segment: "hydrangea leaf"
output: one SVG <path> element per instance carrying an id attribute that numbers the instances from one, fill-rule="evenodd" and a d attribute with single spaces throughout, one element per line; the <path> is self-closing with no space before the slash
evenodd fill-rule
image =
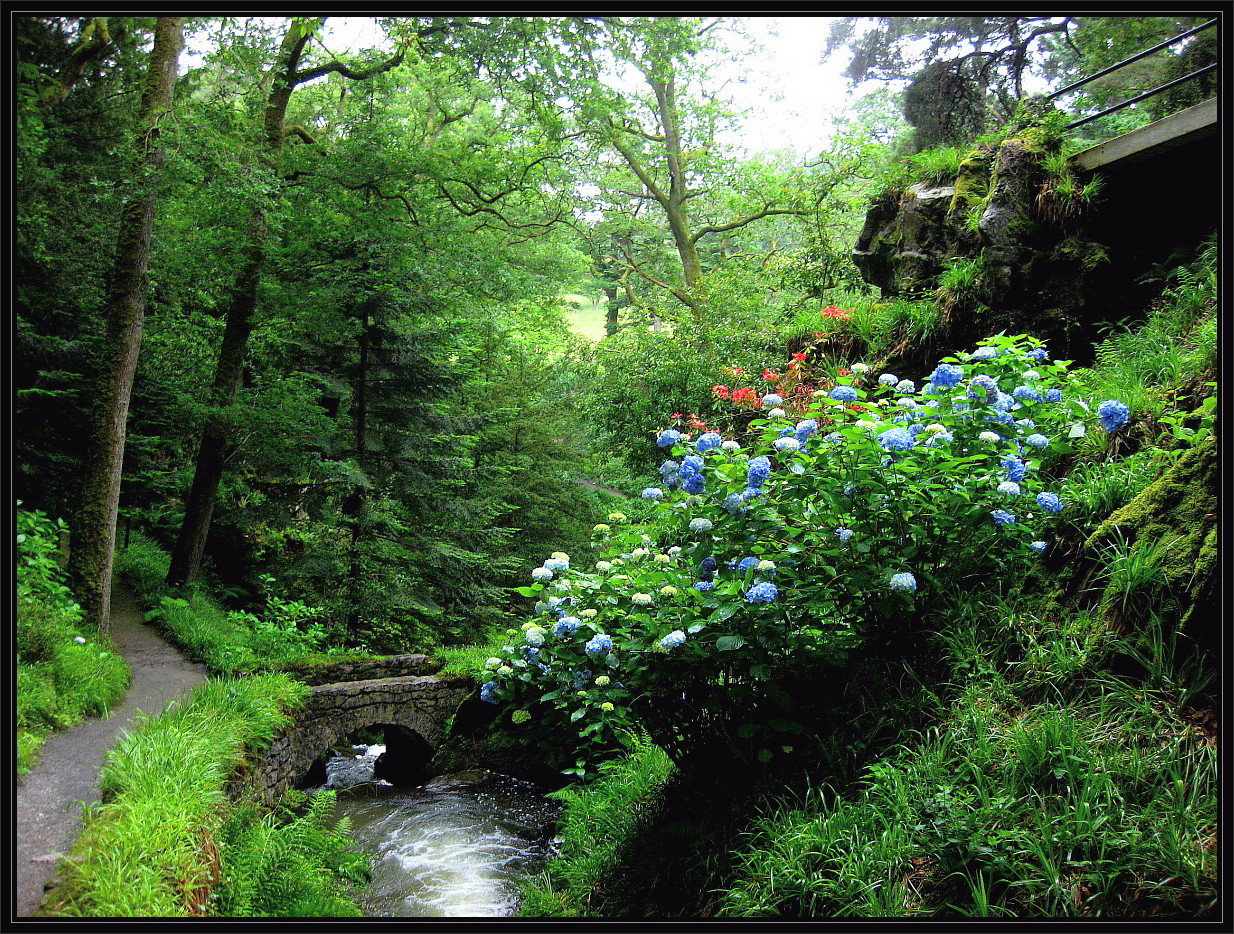
<path id="1" fill-rule="evenodd" d="M 721 636 L 716 641 L 716 648 L 720 651 L 732 651 L 741 648 L 745 643 L 744 638 L 738 635 L 733 635 L 729 636 Z"/>

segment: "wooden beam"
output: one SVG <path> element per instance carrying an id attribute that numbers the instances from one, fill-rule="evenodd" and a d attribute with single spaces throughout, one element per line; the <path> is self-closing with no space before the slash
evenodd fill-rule
<path id="1" fill-rule="evenodd" d="M 1213 98 L 1206 101 L 1085 150 L 1075 155 L 1072 161 L 1079 170 L 1091 171 L 1117 161 L 1139 159 L 1182 144 L 1199 135 L 1215 132 L 1218 115 L 1217 99 Z"/>

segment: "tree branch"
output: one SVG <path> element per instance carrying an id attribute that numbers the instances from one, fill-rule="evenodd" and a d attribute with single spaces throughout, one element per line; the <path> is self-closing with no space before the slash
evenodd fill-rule
<path id="1" fill-rule="evenodd" d="M 349 66 L 341 62 L 334 62 L 321 66 L 297 71 L 291 77 L 291 83 L 293 87 L 330 73 L 337 73 L 350 80 L 364 80 L 391 70 L 401 64 L 405 56 L 404 51 L 400 50 L 396 55 L 386 61 L 365 69 L 353 69 Z"/>
<path id="2" fill-rule="evenodd" d="M 808 212 L 800 209 L 780 209 L 768 207 L 761 211 L 730 222 L 725 224 L 704 226 L 698 229 L 691 237 L 691 242 L 696 243 L 703 236 L 709 233 L 720 233 L 745 226 L 752 222 L 765 217 L 779 215 L 805 216 Z"/>

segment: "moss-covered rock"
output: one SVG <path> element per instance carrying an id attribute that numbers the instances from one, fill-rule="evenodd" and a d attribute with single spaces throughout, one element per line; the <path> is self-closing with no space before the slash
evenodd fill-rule
<path id="1" fill-rule="evenodd" d="M 1184 451 L 1170 469 L 1133 499 L 1102 522 L 1085 543 L 1085 551 L 1092 554 L 1116 541 L 1169 543 L 1162 551 L 1160 560 L 1166 586 L 1179 602 L 1179 626 L 1191 626 L 1191 635 L 1199 641 L 1212 645 L 1217 634 L 1218 610 L 1214 600 L 1217 569 L 1217 465 L 1215 441 L 1210 437 L 1194 447 Z"/>

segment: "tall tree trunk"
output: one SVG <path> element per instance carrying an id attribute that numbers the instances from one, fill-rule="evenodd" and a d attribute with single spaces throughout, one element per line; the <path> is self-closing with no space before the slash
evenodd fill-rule
<path id="1" fill-rule="evenodd" d="M 266 206 L 258 206 L 251 216 L 245 260 L 236 282 L 224 332 L 211 398 L 216 411 L 208 418 L 199 447 L 194 476 L 168 573 L 167 583 L 176 586 L 193 582 L 198 574 L 208 534 L 231 431 L 227 409 L 232 405 L 242 377 L 247 343 L 252 330 L 259 283 L 266 256 L 268 233 Z M 299 84 L 336 72 L 351 80 L 362 80 L 395 67 L 404 58 L 401 51 L 389 60 L 358 72 L 338 62 L 299 71 L 300 58 L 313 32 L 304 20 L 292 19 L 280 47 L 263 116 L 263 131 L 257 154 L 262 163 L 277 177 L 286 132 L 285 116 L 292 93 Z"/>
<path id="2" fill-rule="evenodd" d="M 197 455 L 193 480 L 185 504 L 185 512 L 171 557 L 167 580 L 173 587 L 194 582 L 199 572 L 225 461 L 228 439 L 232 433 L 227 414 L 242 380 L 247 343 L 251 333 L 262 269 L 265 263 L 268 232 L 265 206 L 258 206 L 251 214 L 245 258 L 233 290 L 211 392 L 212 413 L 206 420 Z M 284 136 L 284 117 L 294 87 L 299 60 L 311 32 L 294 19 L 282 41 L 266 106 L 258 158 L 271 171 L 277 173 Z"/>
<path id="3" fill-rule="evenodd" d="M 171 107 L 178 62 L 183 42 L 184 17 L 158 17 L 140 111 L 140 137 L 128 180 L 135 190 L 122 209 L 107 301 L 107 324 L 100 355 L 101 368 L 83 473 L 81 500 L 74 525 L 69 568 L 86 621 L 104 631 L 108 627 L 119 493 L 130 399 L 139 352 L 148 287 L 148 264 L 159 178 L 163 160 L 158 123 Z"/>

